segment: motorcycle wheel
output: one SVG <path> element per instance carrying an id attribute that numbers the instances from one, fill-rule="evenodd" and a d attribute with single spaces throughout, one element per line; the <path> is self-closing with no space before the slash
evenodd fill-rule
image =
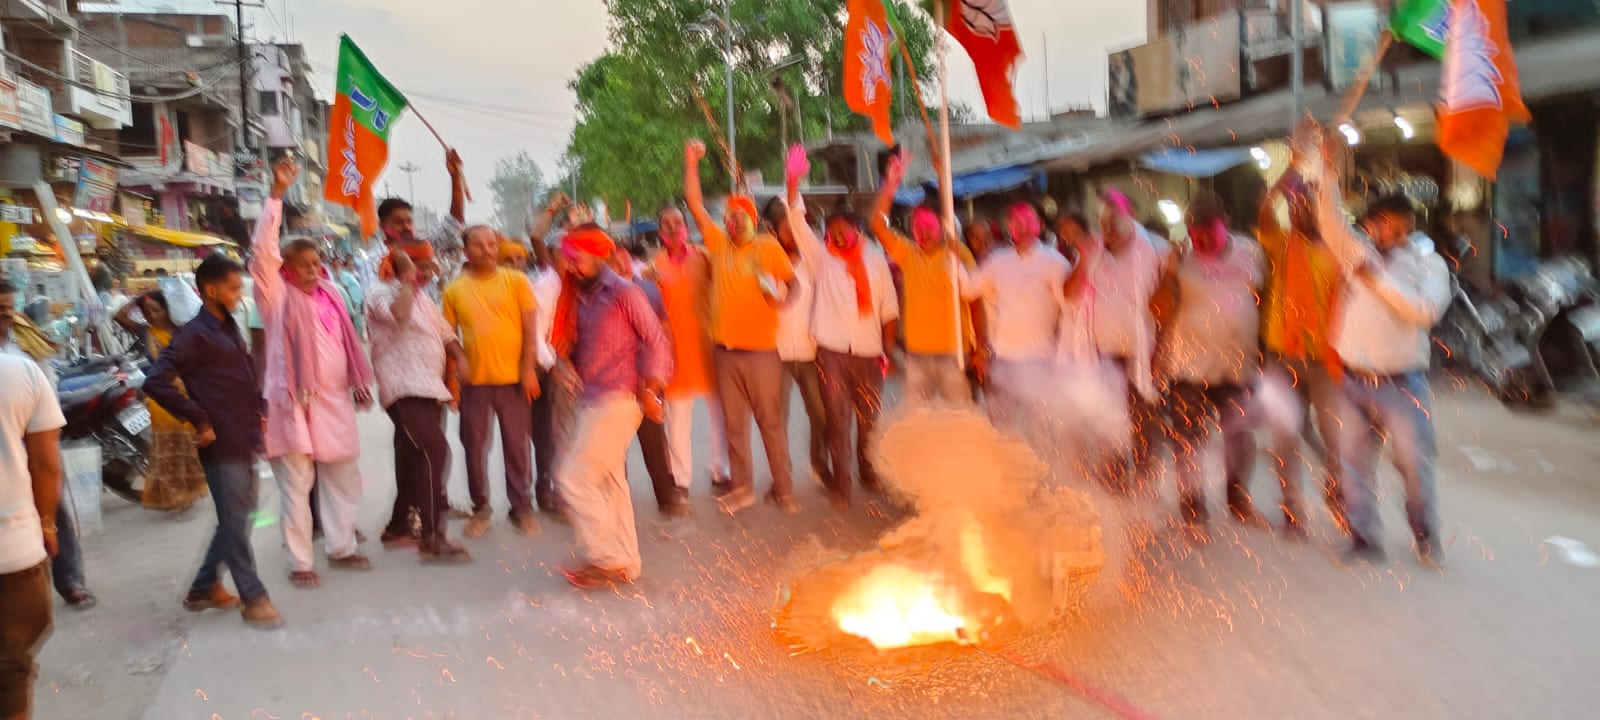
<path id="1" fill-rule="evenodd" d="M 119 432 L 110 432 L 99 438 L 104 459 L 102 466 L 102 484 L 107 490 L 133 504 L 142 504 L 144 475 L 148 468 L 148 450 L 141 447 L 142 443 Z"/>

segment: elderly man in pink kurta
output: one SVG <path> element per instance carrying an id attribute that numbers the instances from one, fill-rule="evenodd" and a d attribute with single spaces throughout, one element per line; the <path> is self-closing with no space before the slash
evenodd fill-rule
<path id="1" fill-rule="evenodd" d="M 365 571 L 371 564 L 359 551 L 355 522 L 362 495 L 362 483 L 358 469 L 359 441 L 355 412 L 371 405 L 372 374 L 338 289 L 323 269 L 315 242 L 296 239 L 280 251 L 279 240 L 283 195 L 298 175 L 298 168 L 289 160 L 274 167 L 274 184 L 270 198 L 264 203 L 253 242 L 254 254 L 250 262 L 256 304 L 265 328 L 266 341 L 263 392 L 267 407 L 264 447 L 282 493 L 284 538 L 291 558 L 291 582 L 302 588 L 314 587 L 321 582 L 315 570 L 310 499 L 313 483 L 320 480 L 319 503 L 330 567 Z"/>

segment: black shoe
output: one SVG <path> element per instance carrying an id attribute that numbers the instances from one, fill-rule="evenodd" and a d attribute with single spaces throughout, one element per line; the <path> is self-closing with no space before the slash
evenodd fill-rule
<path id="1" fill-rule="evenodd" d="M 1363 563 L 1375 565 L 1387 562 L 1387 555 L 1381 546 L 1369 543 L 1363 539 L 1356 538 L 1340 558 L 1346 564 L 1352 564 Z"/>

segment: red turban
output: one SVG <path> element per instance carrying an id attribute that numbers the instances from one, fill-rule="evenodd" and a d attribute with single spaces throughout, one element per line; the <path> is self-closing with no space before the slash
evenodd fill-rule
<path id="1" fill-rule="evenodd" d="M 615 252 L 615 243 L 602 229 L 591 227 L 582 227 L 569 231 L 562 239 L 562 249 L 565 254 L 572 255 L 580 252 L 604 259 L 608 258 Z"/>
<path id="2" fill-rule="evenodd" d="M 561 357 L 569 357 L 577 337 L 577 297 L 578 285 L 569 268 L 567 277 L 563 278 L 562 288 L 556 304 L 552 326 L 549 338 L 554 349 Z M 602 259 L 609 259 L 616 250 L 615 242 L 602 230 L 597 227 L 587 226 L 568 231 L 562 240 L 562 252 L 569 260 L 579 254 L 587 254 Z"/>

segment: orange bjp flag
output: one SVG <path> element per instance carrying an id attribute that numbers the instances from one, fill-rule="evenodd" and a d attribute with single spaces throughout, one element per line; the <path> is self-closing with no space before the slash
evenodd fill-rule
<path id="1" fill-rule="evenodd" d="M 945 29 L 962 45 L 974 63 L 989 116 L 998 124 L 1015 129 L 1021 126 L 1020 114 L 1013 87 L 1016 61 L 1023 55 L 1006 0 L 937 0 L 943 3 Z"/>
<path id="2" fill-rule="evenodd" d="M 894 145 L 892 122 L 890 114 L 892 95 L 889 65 L 896 38 L 888 22 L 883 0 L 848 0 L 849 19 L 845 31 L 844 66 L 844 96 L 851 110 L 872 119 L 874 131 L 878 138 L 887 145 Z"/>
<path id="3" fill-rule="evenodd" d="M 1491 180 L 1495 179 L 1503 157 L 1505 143 L 1512 125 L 1529 121 L 1530 115 L 1521 97 L 1514 57 L 1508 34 L 1506 0 L 1453 0 L 1441 76 L 1437 143 L 1443 153 Z"/>
<path id="4" fill-rule="evenodd" d="M 384 78 L 348 36 L 342 36 L 338 69 L 336 98 L 330 114 L 327 155 L 330 166 L 324 196 L 328 202 L 352 208 L 360 215 L 362 238 L 370 238 L 379 230 L 373 186 L 388 161 L 388 137 L 394 122 L 409 104 L 403 94 Z"/>

